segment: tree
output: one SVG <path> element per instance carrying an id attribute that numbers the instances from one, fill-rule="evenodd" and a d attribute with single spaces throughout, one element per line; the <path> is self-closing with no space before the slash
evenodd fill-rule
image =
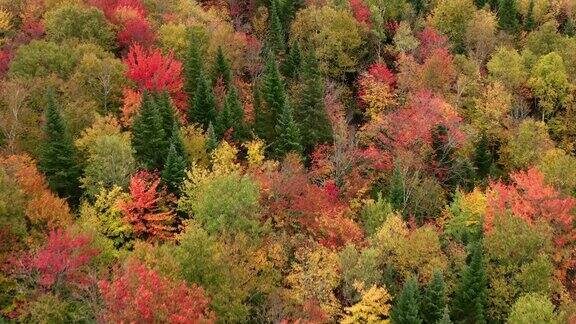
<path id="1" fill-rule="evenodd" d="M 554 146 L 553 142 L 548 134 L 547 125 L 543 122 L 530 119 L 524 119 L 521 123 L 512 133 L 508 141 L 500 149 L 500 162 L 510 170 L 515 170 L 527 168 L 538 163 L 545 153 Z"/>
<path id="2" fill-rule="evenodd" d="M 472 0 L 443 0 L 445 1 L 440 1 L 433 11 L 432 22 L 437 29 L 449 38 L 456 52 L 462 52 L 464 49 L 466 35 L 468 26 L 473 19 L 476 8 Z"/>
<path id="3" fill-rule="evenodd" d="M 163 211 L 161 207 L 165 199 L 157 191 L 161 180 L 145 171 L 142 171 L 132 176 L 130 183 L 130 198 L 124 201 L 120 202 L 119 206 L 124 215 L 124 218 L 133 228 L 134 233 L 140 238 L 147 240 L 154 241 L 170 238 L 173 235 L 175 215 L 170 211 Z"/>
<path id="4" fill-rule="evenodd" d="M 476 168 L 476 174 L 480 180 L 485 179 L 489 174 L 494 163 L 492 154 L 488 145 L 488 140 L 485 134 L 482 134 L 475 148 L 474 160 L 474 164 Z"/>
<path id="5" fill-rule="evenodd" d="M 278 118 L 275 129 L 277 134 L 274 142 L 273 143 L 273 147 L 274 151 L 277 156 L 283 156 L 290 152 L 302 153 L 303 151 L 301 134 L 298 126 L 294 119 L 291 107 L 286 103 L 282 108 L 282 109 Z"/>
<path id="6" fill-rule="evenodd" d="M 419 312 L 420 298 L 418 283 L 417 279 L 414 277 L 410 277 L 405 283 L 398 297 L 396 298 L 394 306 L 392 307 L 391 316 L 392 323 L 419 324 L 423 322 Z"/>
<path id="7" fill-rule="evenodd" d="M 248 130 L 245 122 L 244 113 L 244 109 L 239 97 L 238 92 L 234 86 L 231 86 L 227 93 L 222 110 L 218 116 L 216 123 L 218 130 L 218 138 L 222 138 L 230 130 L 232 130 L 232 138 L 237 141 L 242 141 L 248 137 Z"/>
<path id="8" fill-rule="evenodd" d="M 554 311 L 555 307 L 546 295 L 535 293 L 528 293 L 517 300 L 512 307 L 511 313 L 507 320 L 507 323 L 512 324 L 530 324 L 545 323 L 558 324 L 562 322 L 561 318 Z"/>
<path id="9" fill-rule="evenodd" d="M 298 95 L 299 100 L 295 108 L 294 116 L 298 123 L 301 133 L 303 151 L 309 154 L 313 151 L 318 144 L 328 143 L 332 138 L 332 128 L 327 115 L 324 104 L 324 82 L 320 74 L 318 62 L 313 48 L 307 52 L 304 56 L 300 78 L 301 89 Z"/>
<path id="10" fill-rule="evenodd" d="M 371 288 L 364 292 L 360 301 L 352 306 L 346 308 L 347 315 L 342 319 L 341 323 L 345 324 L 364 323 L 386 323 L 388 319 L 389 313 L 391 307 L 389 303 L 391 299 L 390 295 L 385 288 L 373 286 Z"/>
<path id="11" fill-rule="evenodd" d="M 184 86 L 184 90 L 190 99 L 189 107 L 192 107 L 195 99 L 194 98 L 196 91 L 198 76 L 203 75 L 203 57 L 201 48 L 199 40 L 192 34 L 190 37 L 189 46 L 185 56 L 184 67 L 184 77 L 185 81 Z"/>
<path id="12" fill-rule="evenodd" d="M 302 61 L 302 50 L 299 42 L 294 42 L 290 47 L 288 54 L 283 64 L 282 69 L 283 74 L 287 78 L 296 78 L 300 72 Z"/>
<path id="13" fill-rule="evenodd" d="M 501 82 L 510 90 L 517 89 L 525 83 L 528 77 L 528 73 L 522 57 L 515 49 L 500 47 L 495 52 L 490 60 L 487 64 L 487 67 L 491 77 Z"/>
<path id="14" fill-rule="evenodd" d="M 499 0 L 498 10 L 498 14 L 499 24 L 500 29 L 507 31 L 515 35 L 519 30 L 520 24 L 519 19 L 519 15 L 516 0 Z"/>
<path id="15" fill-rule="evenodd" d="M 45 142 L 39 165 L 41 170 L 46 176 L 52 190 L 56 191 L 61 197 L 68 197 L 75 201 L 79 196 L 79 179 L 82 171 L 76 161 L 76 152 L 72 140 L 69 135 L 64 121 L 60 114 L 59 110 L 53 90 L 49 90 L 47 94 L 47 100 L 45 132 Z"/>
<path id="16" fill-rule="evenodd" d="M 446 299 L 444 281 L 442 271 L 436 270 L 432 280 L 426 288 L 422 299 L 421 310 L 420 312 L 425 323 L 436 323 L 442 319 L 446 305 Z"/>
<path id="17" fill-rule="evenodd" d="M 178 129 L 179 121 L 171 102 L 170 96 L 166 91 L 160 94 L 154 95 L 154 101 L 157 106 L 159 114 L 162 120 L 162 127 L 164 131 L 166 141 L 169 141 L 172 136 L 173 129 Z"/>
<path id="18" fill-rule="evenodd" d="M 270 49 L 276 54 L 282 54 L 285 49 L 285 36 L 279 14 L 277 6 L 278 6 L 277 0 L 270 0 L 269 19 L 269 33 L 268 40 Z"/>
<path id="19" fill-rule="evenodd" d="M 164 168 L 161 174 L 162 180 L 170 192 L 177 193 L 180 191 L 180 187 L 186 176 L 186 169 L 187 165 L 186 158 L 182 141 L 178 127 L 175 124 L 170 141 L 170 145 Z"/>
<path id="20" fill-rule="evenodd" d="M 285 91 L 284 83 L 278 69 L 277 63 L 273 54 L 269 51 L 260 87 L 260 89 L 263 101 L 257 107 L 256 124 L 258 135 L 269 143 L 274 142 L 277 135 L 275 127 L 283 110 L 288 104 L 288 100 Z"/>
<path id="21" fill-rule="evenodd" d="M 159 275 L 156 271 L 148 269 L 145 265 L 140 264 L 135 261 L 131 261 L 122 269 L 117 271 L 112 281 L 101 280 L 98 285 L 104 301 L 104 307 L 101 314 L 102 319 L 107 322 L 137 322 L 146 323 L 159 322 L 182 323 L 215 323 L 215 316 L 208 307 L 210 301 L 205 295 L 204 290 L 196 285 L 188 286 L 183 281 L 174 281 Z"/>
<path id="22" fill-rule="evenodd" d="M 55 43 L 41 40 L 34 40 L 28 44 L 20 46 L 11 62 L 8 74 L 11 76 L 20 76 L 30 78 L 40 76 L 47 76 L 53 73 L 65 79 L 72 73 L 78 61 L 79 57 L 72 47 L 64 44 L 60 45 Z"/>
<path id="23" fill-rule="evenodd" d="M 223 51 L 221 46 L 219 46 L 217 52 L 217 53 L 212 72 L 212 84 L 215 86 L 220 78 L 228 90 L 232 85 L 233 78 L 232 76 L 232 72 L 230 64 L 224 55 Z"/>
<path id="24" fill-rule="evenodd" d="M 485 323 L 485 309 L 487 294 L 487 280 L 484 268 L 483 259 L 482 243 L 478 242 L 473 244 L 470 248 L 469 256 L 470 260 L 468 266 L 464 269 L 457 287 L 452 304 L 453 319 L 457 321 L 479 323 Z"/>
<path id="25" fill-rule="evenodd" d="M 188 121 L 199 123 L 205 130 L 211 124 L 215 123 L 217 115 L 215 98 L 210 83 L 207 79 L 205 74 L 201 70 L 196 81 L 196 93 L 195 91 L 193 106 L 188 111 Z"/>
<path id="26" fill-rule="evenodd" d="M 165 163 L 167 145 L 166 136 L 163 127 L 163 120 L 156 103 L 153 97 L 149 93 L 145 92 L 143 96 L 141 107 L 139 113 L 134 119 L 132 125 L 132 145 L 134 149 L 137 160 L 145 167 L 149 169 L 160 169 Z"/>
<path id="27" fill-rule="evenodd" d="M 529 3 L 528 10 L 525 21 L 524 25 L 524 29 L 527 31 L 531 31 L 535 29 L 536 27 L 536 23 L 534 15 L 534 10 L 535 2 L 534 0 L 530 0 Z"/>

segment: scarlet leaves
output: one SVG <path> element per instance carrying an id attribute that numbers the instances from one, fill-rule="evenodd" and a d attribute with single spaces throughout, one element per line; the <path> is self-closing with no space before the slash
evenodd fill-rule
<path id="1" fill-rule="evenodd" d="M 195 285 L 188 287 L 184 282 L 172 281 L 167 278 L 162 277 L 156 272 L 139 263 L 131 262 L 124 270 L 119 272 L 113 281 L 99 281 L 99 287 L 104 300 L 105 308 L 101 315 L 103 322 L 114 323 L 210 323 L 215 322 L 215 315 L 208 308 L 209 301 L 205 295 L 203 289 Z"/>
<path id="2" fill-rule="evenodd" d="M 124 214 L 125 219 L 133 228 L 135 234 L 142 238 L 150 240 L 166 239 L 172 236 L 174 229 L 174 222 L 175 216 L 170 210 L 166 211 L 162 210 L 162 204 L 166 202 L 166 198 L 157 192 L 160 179 L 156 176 L 154 176 L 145 171 L 141 171 L 132 177 L 130 184 L 130 191 L 131 199 L 120 203 L 120 207 Z"/>
<path id="3" fill-rule="evenodd" d="M 349 3 L 353 13 L 354 17 L 357 21 L 361 23 L 365 23 L 367 26 L 371 26 L 371 13 L 369 7 L 361 0 L 349 0 Z"/>
<path id="4" fill-rule="evenodd" d="M 168 92 L 175 105 L 180 109 L 183 117 L 186 106 L 186 95 L 183 91 L 182 63 L 174 59 L 172 53 L 164 56 L 159 49 L 155 49 L 147 50 L 139 45 L 133 45 L 130 49 L 125 62 L 128 68 L 126 75 L 129 79 L 135 82 L 140 92 L 146 90 L 156 93 Z"/>

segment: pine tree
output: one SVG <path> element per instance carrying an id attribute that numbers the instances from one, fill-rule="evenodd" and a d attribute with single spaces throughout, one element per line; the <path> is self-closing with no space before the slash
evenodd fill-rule
<path id="1" fill-rule="evenodd" d="M 567 17 L 566 21 L 565 21 L 563 29 L 563 33 L 567 36 L 572 37 L 576 35 L 576 23 L 574 22 L 574 18 L 570 17 Z"/>
<path id="2" fill-rule="evenodd" d="M 516 0 L 500 0 L 498 12 L 499 26 L 502 30 L 505 30 L 513 34 L 517 33 L 519 29 L 519 15 Z"/>
<path id="3" fill-rule="evenodd" d="M 302 61 L 302 52 L 300 44 L 298 41 L 295 41 L 290 48 L 288 55 L 285 60 L 282 66 L 282 71 L 285 77 L 290 78 L 296 78 L 298 75 L 301 67 Z"/>
<path id="4" fill-rule="evenodd" d="M 220 139 L 229 128 L 233 128 L 232 138 L 238 141 L 246 140 L 248 134 L 244 119 L 244 110 L 236 89 L 233 85 L 227 93 L 222 111 L 219 113 L 217 121 L 217 135 Z"/>
<path id="5" fill-rule="evenodd" d="M 290 152 L 301 153 L 303 149 L 301 143 L 301 138 L 300 131 L 294 119 L 292 110 L 288 104 L 285 104 L 280 114 L 276 127 L 276 131 L 277 135 L 274 143 L 274 151 L 277 156 L 280 157 Z"/>
<path id="6" fill-rule="evenodd" d="M 206 132 L 206 147 L 209 152 L 213 150 L 218 146 L 219 142 L 217 135 L 216 135 L 214 127 L 212 123 L 210 122 Z"/>
<path id="7" fill-rule="evenodd" d="M 178 193 L 181 185 L 186 176 L 186 169 L 187 165 L 185 153 L 184 154 L 182 140 L 180 137 L 179 129 L 175 126 L 170 141 L 170 145 L 164 168 L 161 174 L 162 181 L 170 192 L 174 193 Z"/>
<path id="8" fill-rule="evenodd" d="M 263 100 L 265 105 L 260 105 L 259 118 L 262 119 L 260 125 L 261 129 L 259 131 L 264 140 L 269 143 L 274 142 L 276 136 L 278 136 L 275 126 L 279 119 L 281 113 L 288 104 L 283 81 L 278 69 L 274 55 L 270 51 L 269 53 L 263 77 L 261 88 Z"/>
<path id="9" fill-rule="evenodd" d="M 166 92 L 154 96 L 155 101 L 162 119 L 162 127 L 164 131 L 167 142 L 170 140 L 174 126 L 178 124 L 177 117 L 175 113 L 175 109 L 173 108 L 169 94 Z"/>
<path id="10" fill-rule="evenodd" d="M 49 90 L 47 94 L 47 107 L 45 115 L 46 120 L 45 129 L 45 142 L 41 153 L 40 164 L 40 169 L 46 176 L 51 189 L 57 193 L 61 197 L 65 197 L 70 198 L 72 203 L 76 203 L 79 196 L 79 180 L 81 173 L 81 169 L 76 160 L 76 151 L 64 121 L 58 110 L 58 105 L 53 90 Z"/>
<path id="11" fill-rule="evenodd" d="M 536 26 L 536 22 L 534 16 L 534 0 L 530 0 L 528 10 L 526 19 L 525 24 L 525 30 L 530 31 L 534 30 Z"/>
<path id="12" fill-rule="evenodd" d="M 270 0 L 269 21 L 269 45 L 271 50 L 276 54 L 280 54 L 284 52 L 285 48 L 285 36 L 280 18 L 279 16 L 277 0 Z"/>
<path id="13" fill-rule="evenodd" d="M 166 155 L 166 150 L 168 147 L 162 117 L 155 102 L 150 94 L 144 93 L 139 114 L 135 116 L 132 125 L 132 145 L 134 149 L 137 160 L 145 167 L 149 169 L 159 169 L 163 166 Z"/>
<path id="14" fill-rule="evenodd" d="M 482 135 L 475 149 L 474 164 L 476 168 L 476 173 L 479 179 L 485 179 L 489 175 L 493 162 L 493 158 L 488 146 L 488 140 L 486 136 Z"/>
<path id="15" fill-rule="evenodd" d="M 292 22 L 294 18 L 297 11 L 304 6 L 304 0 L 284 0 L 280 9 L 281 14 L 279 16 L 284 30 L 289 30 Z"/>
<path id="16" fill-rule="evenodd" d="M 232 72 L 230 64 L 224 55 L 221 47 L 219 45 L 217 52 L 216 59 L 214 63 L 212 74 L 212 84 L 215 85 L 220 77 L 228 90 L 232 84 L 233 77 L 232 76 Z"/>
<path id="17" fill-rule="evenodd" d="M 306 154 L 310 154 L 318 144 L 329 142 L 332 138 L 332 128 L 324 106 L 324 83 L 319 71 L 319 65 L 314 50 L 310 50 L 304 58 L 300 83 L 302 87 L 298 97 L 299 101 L 294 115 L 299 122 L 300 129 L 302 130 L 303 147 Z"/>
<path id="18" fill-rule="evenodd" d="M 190 40 L 190 46 L 186 55 L 183 66 L 184 68 L 184 80 L 185 78 L 184 89 L 185 93 L 189 96 L 190 99 L 189 106 L 192 107 L 194 102 L 194 97 L 196 93 L 197 82 L 199 76 L 202 75 L 203 69 L 203 60 L 202 53 L 200 47 L 199 40 L 193 35 L 191 35 Z"/>
<path id="19" fill-rule="evenodd" d="M 405 193 L 404 180 L 400 170 L 400 166 L 395 166 L 390 183 L 389 195 L 389 199 L 392 206 L 394 210 L 402 212 L 404 210 L 405 200 Z"/>
<path id="20" fill-rule="evenodd" d="M 432 281 L 427 286 L 422 300 L 421 311 L 422 317 L 425 323 L 437 323 L 443 317 L 446 306 L 446 301 L 444 281 L 443 276 L 441 271 L 437 270 L 434 273 Z"/>
<path id="21" fill-rule="evenodd" d="M 217 116 L 216 103 L 212 88 L 205 75 L 201 72 L 197 80 L 196 91 L 192 108 L 188 110 L 188 118 L 190 122 L 195 122 L 202 125 L 205 130 L 210 123 L 214 123 Z"/>
<path id="22" fill-rule="evenodd" d="M 391 322 L 394 324 L 418 324 L 423 323 L 419 313 L 419 307 L 420 299 L 418 283 L 416 277 L 410 277 L 405 283 L 402 290 L 396 300 L 391 312 Z"/>
<path id="23" fill-rule="evenodd" d="M 486 302 L 487 291 L 487 280 L 483 264 L 483 259 L 482 242 L 477 242 L 470 247 L 470 263 L 464 270 L 459 283 L 456 289 L 452 305 L 453 317 L 457 322 L 474 323 L 485 323 L 484 310 Z"/>

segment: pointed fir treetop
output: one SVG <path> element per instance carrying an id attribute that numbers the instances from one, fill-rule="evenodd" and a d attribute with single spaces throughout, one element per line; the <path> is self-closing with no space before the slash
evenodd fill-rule
<path id="1" fill-rule="evenodd" d="M 162 181 L 170 192 L 178 194 L 181 185 L 186 177 L 186 169 L 187 165 L 185 156 L 178 146 L 182 145 L 181 140 L 178 133 L 174 133 L 172 137 L 164 168 L 161 174 Z"/>
<path id="2" fill-rule="evenodd" d="M 268 39 L 270 48 L 274 53 L 279 54 L 283 53 L 285 49 L 285 36 L 278 10 L 278 5 L 277 0 L 270 0 L 269 21 L 269 35 Z"/>
<path id="3" fill-rule="evenodd" d="M 470 245 L 470 261 L 468 265 L 464 270 L 457 288 L 456 289 L 452 303 L 453 319 L 457 321 L 476 323 L 486 323 L 484 312 L 485 308 L 487 295 L 487 279 L 483 263 L 483 249 L 482 242 L 480 241 Z"/>
<path id="4" fill-rule="evenodd" d="M 434 272 L 432 281 L 427 286 L 422 299 L 422 307 L 421 311 L 422 317 L 425 323 L 435 323 L 442 319 L 446 306 L 445 286 L 443 276 L 441 270 L 435 270 Z"/>
<path id="5" fill-rule="evenodd" d="M 298 75 L 301 68 L 302 60 L 302 50 L 299 41 L 294 41 L 290 47 L 288 55 L 284 61 L 282 68 L 282 71 L 285 77 L 290 78 L 296 78 Z"/>
<path id="6" fill-rule="evenodd" d="M 402 290 L 396 300 L 391 312 L 391 317 L 392 323 L 405 324 L 419 324 L 423 322 L 419 312 L 420 302 L 420 297 L 418 283 L 416 277 L 410 277 L 405 283 Z"/>
<path id="7" fill-rule="evenodd" d="M 158 109 L 162 119 L 163 129 L 167 140 L 171 137 L 172 131 L 174 126 L 179 124 L 178 117 L 176 116 L 176 112 L 172 104 L 171 98 L 167 92 L 162 93 L 154 96 Z"/>
<path id="8" fill-rule="evenodd" d="M 223 137 L 226 131 L 233 128 L 232 136 L 234 139 L 240 141 L 246 139 L 247 135 L 247 130 L 244 119 L 244 110 L 238 94 L 238 92 L 233 85 L 227 93 L 222 111 L 218 115 L 216 131 L 219 138 Z"/>
<path id="9" fill-rule="evenodd" d="M 165 135 L 163 120 L 155 101 L 149 93 L 145 92 L 143 95 L 141 107 L 139 112 L 135 117 L 132 124 L 132 145 L 135 151 L 137 159 L 146 169 L 159 169 L 163 166 L 168 147 L 166 133 Z"/>
<path id="10" fill-rule="evenodd" d="M 502 30 L 508 31 L 509 33 L 516 34 L 519 30 L 519 15 L 516 0 L 499 0 L 498 12 L 498 16 L 499 26 Z"/>
<path id="11" fill-rule="evenodd" d="M 233 76 L 232 75 L 232 70 L 229 62 L 226 58 L 224 54 L 221 46 L 219 46 L 217 52 L 212 73 L 212 84 L 215 85 L 221 77 L 227 89 L 232 85 Z"/>
<path id="12" fill-rule="evenodd" d="M 212 122 L 210 122 L 206 132 L 206 147 L 210 153 L 212 151 L 218 146 L 219 142 L 218 138 L 215 132 L 214 126 L 213 126 Z"/>
<path id="13" fill-rule="evenodd" d="M 302 140 L 300 131 L 297 124 L 294 119 L 292 110 L 287 103 L 282 108 L 275 128 L 276 132 L 276 138 L 274 144 L 274 148 L 275 154 L 279 157 L 283 156 L 291 152 L 302 153 L 303 148 L 301 144 Z"/>
<path id="14" fill-rule="evenodd" d="M 206 78 L 206 76 L 202 71 L 197 80 L 196 91 L 194 98 L 193 106 L 188 111 L 188 118 L 189 122 L 195 122 L 202 125 L 205 130 L 210 123 L 215 122 L 217 115 L 216 102 L 210 82 Z"/>
<path id="15" fill-rule="evenodd" d="M 267 106 L 273 118 L 276 119 L 279 114 L 287 103 L 287 97 L 285 91 L 285 86 L 276 62 L 275 55 L 270 51 L 267 56 L 263 79 L 262 89 Z"/>
<path id="16" fill-rule="evenodd" d="M 183 66 L 184 68 L 184 77 L 185 81 L 184 86 L 184 90 L 191 100 L 193 100 L 194 94 L 195 96 L 198 77 L 202 74 L 203 70 L 203 57 L 199 41 L 197 37 L 191 33 L 190 38 L 190 44 L 187 52 L 185 58 Z"/>

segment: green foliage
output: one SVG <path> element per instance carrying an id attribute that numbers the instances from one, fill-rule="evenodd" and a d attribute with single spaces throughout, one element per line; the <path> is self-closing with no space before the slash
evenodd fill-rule
<path id="1" fill-rule="evenodd" d="M 65 122 L 60 114 L 58 105 L 53 90 L 49 90 L 47 94 L 47 100 L 45 132 L 45 142 L 39 166 L 41 170 L 46 176 L 52 190 L 56 191 L 61 197 L 70 197 L 74 203 L 79 197 L 79 179 L 81 174 L 81 170 L 76 159 L 76 151 L 71 138 L 68 133 Z"/>
<path id="2" fill-rule="evenodd" d="M 283 156 L 291 152 L 301 153 L 303 152 L 301 131 L 294 119 L 293 113 L 291 107 L 287 104 L 285 104 L 279 114 L 275 129 L 277 135 L 273 144 L 274 153 L 278 156 Z"/>
<path id="3" fill-rule="evenodd" d="M 446 297 L 444 279 L 441 271 L 437 270 L 434 273 L 432 280 L 427 286 L 423 295 L 421 306 L 421 315 L 425 323 L 436 323 L 442 319 L 446 305 Z"/>
<path id="4" fill-rule="evenodd" d="M 382 280 L 382 271 L 379 267 L 379 261 L 378 259 L 379 253 L 376 249 L 372 248 L 361 249 L 353 245 L 347 245 L 339 254 L 340 263 L 342 268 L 342 292 L 344 297 L 348 303 L 353 303 L 358 302 L 361 298 L 361 291 L 357 290 L 359 284 L 365 287 L 370 287 L 379 284 Z"/>
<path id="5" fill-rule="evenodd" d="M 185 153 L 179 131 L 179 130 L 175 124 L 170 141 L 170 145 L 163 171 L 161 173 L 162 180 L 169 191 L 175 193 L 179 192 L 180 187 L 186 176 L 186 169 L 187 165 Z"/>
<path id="6" fill-rule="evenodd" d="M 538 293 L 531 293 L 524 295 L 517 300 L 512 307 L 511 313 L 507 320 L 507 324 L 535 324 L 539 323 L 558 324 L 562 322 L 559 317 L 554 311 L 554 306 L 546 296 Z"/>
<path id="7" fill-rule="evenodd" d="M 164 122 L 154 98 L 149 93 L 144 93 L 139 113 L 134 118 L 132 124 L 132 147 L 134 148 L 137 161 L 146 168 L 151 169 L 160 169 L 164 164 L 166 156 L 166 150 L 168 147 L 164 130 Z"/>
<path id="8" fill-rule="evenodd" d="M 457 52 L 461 52 L 465 49 L 464 42 L 468 25 L 473 19 L 474 13 L 476 9 L 472 0 L 444 0 L 439 2 L 433 12 L 433 16 L 432 20 L 435 26 L 439 31 L 448 36 L 449 39 Z"/>
<path id="9" fill-rule="evenodd" d="M 369 237 L 376 233 L 379 227 L 383 224 L 386 219 L 393 211 L 392 205 L 384 198 L 383 198 L 381 193 L 378 193 L 376 200 L 369 200 L 366 204 L 361 212 L 360 216 L 363 222 L 365 231 L 367 236 Z"/>
<path id="10" fill-rule="evenodd" d="M 270 0 L 269 13 L 269 33 L 268 40 L 270 49 L 276 54 L 282 54 L 285 50 L 285 36 L 282 24 L 279 16 L 277 0 Z"/>
<path id="11" fill-rule="evenodd" d="M 234 86 L 231 86 L 227 92 L 223 107 L 217 118 L 217 128 L 218 138 L 222 138 L 229 129 L 233 129 L 232 138 L 237 141 L 246 140 L 249 136 L 247 127 L 245 122 L 244 109 L 239 97 L 238 92 Z"/>
<path id="12" fill-rule="evenodd" d="M 562 57 L 556 53 L 552 52 L 540 58 L 532 70 L 531 76 L 528 83 L 532 88 L 536 97 L 538 98 L 543 120 L 552 115 L 559 109 L 564 109 L 572 100 L 572 88 L 567 75 Z"/>
<path id="13" fill-rule="evenodd" d="M 9 74 L 12 76 L 20 76 L 29 78 L 36 77 L 44 77 L 54 73 L 64 79 L 70 75 L 75 67 L 79 59 L 76 53 L 67 45 L 61 45 L 51 42 L 35 40 L 27 44 L 19 47 L 14 58 L 10 64 Z"/>
<path id="14" fill-rule="evenodd" d="M 302 50 L 299 42 L 296 42 L 291 45 L 287 56 L 283 63 L 282 67 L 282 71 L 285 77 L 290 78 L 296 78 L 300 71 L 302 63 Z"/>
<path id="15" fill-rule="evenodd" d="M 184 70 L 184 91 L 190 97 L 189 106 L 192 107 L 195 101 L 194 97 L 197 91 L 198 78 L 204 74 L 203 59 L 203 55 L 200 42 L 197 36 L 191 33 L 189 45 L 188 49 L 186 53 L 184 62 L 183 66 Z"/>
<path id="16" fill-rule="evenodd" d="M 474 165 L 476 168 L 476 173 L 479 180 L 485 179 L 490 173 L 493 167 L 493 163 L 494 163 L 492 154 L 488 146 L 488 139 L 486 135 L 481 135 L 480 139 L 476 145 L 474 155 Z"/>
<path id="17" fill-rule="evenodd" d="M 212 84 L 215 85 L 219 78 L 221 78 L 225 86 L 229 89 L 232 85 L 233 80 L 231 67 L 222 50 L 222 47 L 218 47 L 216 58 L 214 64 L 212 71 Z"/>
<path id="18" fill-rule="evenodd" d="M 485 309 L 487 294 L 487 280 L 484 268 L 483 258 L 482 243 L 478 242 L 473 244 L 469 249 L 470 261 L 468 265 L 463 271 L 452 301 L 452 310 L 454 320 L 463 322 L 482 323 L 486 323 Z"/>
<path id="19" fill-rule="evenodd" d="M 44 19 L 47 37 L 50 41 L 61 42 L 66 40 L 75 39 L 82 42 L 89 42 L 99 45 L 104 48 L 109 49 L 113 48 L 114 34 L 110 25 L 108 24 L 104 15 L 99 9 L 92 7 L 82 7 L 76 4 L 66 4 L 50 11 L 46 12 Z"/>
<path id="20" fill-rule="evenodd" d="M 486 64 L 491 77 L 501 82 L 510 89 L 513 89 L 521 86 L 528 78 L 528 74 L 522 57 L 515 49 L 511 49 L 504 47 L 500 47 L 492 56 L 491 60 Z"/>
<path id="21" fill-rule="evenodd" d="M 549 137 L 546 124 L 540 121 L 536 121 L 531 119 L 525 119 L 513 133 L 508 142 L 501 147 L 501 162 L 510 170 L 526 168 L 537 163 L 546 151 L 553 147 L 553 143 Z"/>
<path id="22" fill-rule="evenodd" d="M 196 82 L 196 88 L 193 105 L 188 111 L 188 121 L 197 123 L 203 126 L 204 130 L 208 127 L 210 123 L 215 123 L 217 115 L 216 107 L 216 103 L 211 84 L 202 70 L 199 70 Z"/>
<path id="23" fill-rule="evenodd" d="M 500 29 L 507 31 L 513 34 L 518 33 L 520 25 L 519 19 L 519 15 L 517 7 L 517 0 L 499 0 L 498 11 L 498 15 L 499 25 Z"/>
<path id="24" fill-rule="evenodd" d="M 416 277 L 410 277 L 405 283 L 402 290 L 397 298 L 391 312 L 391 322 L 401 324 L 417 324 L 424 323 L 419 312 L 420 302 L 420 296 L 418 284 Z"/>

